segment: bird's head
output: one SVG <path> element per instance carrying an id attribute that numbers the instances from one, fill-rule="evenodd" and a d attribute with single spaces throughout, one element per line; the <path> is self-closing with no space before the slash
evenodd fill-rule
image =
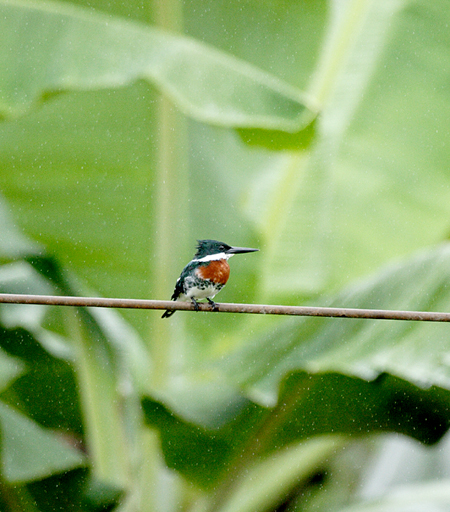
<path id="1" fill-rule="evenodd" d="M 208 240 L 198 240 L 197 250 L 195 255 L 195 259 L 200 260 L 209 257 L 220 259 L 220 258 L 227 259 L 235 254 L 253 252 L 260 250 L 258 249 L 247 248 L 239 247 L 233 247 L 225 243 L 219 241 L 206 239 Z"/>

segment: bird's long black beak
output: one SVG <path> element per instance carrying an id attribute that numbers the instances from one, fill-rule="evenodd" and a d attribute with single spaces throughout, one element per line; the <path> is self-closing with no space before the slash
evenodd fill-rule
<path id="1" fill-rule="evenodd" d="M 246 253 L 259 251 L 259 249 L 250 248 L 236 247 L 232 247 L 225 252 L 228 254 L 233 254 Z"/>

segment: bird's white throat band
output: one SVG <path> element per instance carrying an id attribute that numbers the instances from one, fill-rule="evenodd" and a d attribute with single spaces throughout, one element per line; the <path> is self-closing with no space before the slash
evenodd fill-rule
<path id="1" fill-rule="evenodd" d="M 214 261 L 219 260 L 223 260 L 223 259 L 227 260 L 235 254 L 229 254 L 222 252 L 223 253 L 214 254 L 205 256 L 201 258 L 195 259 L 192 261 L 203 262 Z"/>

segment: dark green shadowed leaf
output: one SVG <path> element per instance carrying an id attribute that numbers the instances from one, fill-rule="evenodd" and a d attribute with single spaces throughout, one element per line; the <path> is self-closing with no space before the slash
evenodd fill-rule
<path id="1" fill-rule="evenodd" d="M 327 434 L 340 434 L 359 437 L 376 432 L 395 432 L 407 435 L 427 444 L 434 444 L 443 437 L 450 425 L 450 392 L 436 388 L 423 390 L 401 380 L 385 375 L 372 382 L 333 373 L 314 376 L 296 372 L 283 381 L 278 405 L 273 408 L 265 408 L 251 403 L 243 404 L 233 419 L 218 429 L 206 428 L 184 420 L 159 403 L 149 398 L 144 399 L 143 404 L 147 424 L 157 428 L 160 432 L 166 463 L 203 487 L 210 488 L 222 478 L 236 465 L 249 463 L 276 452 L 288 446 Z M 215 414 L 220 415 L 223 411 L 217 410 Z"/>
<path id="2" fill-rule="evenodd" d="M 58 510 L 88 512 L 108 512 L 114 510 L 123 495 L 120 490 L 97 480 L 93 479 L 91 471 L 86 468 L 79 468 L 60 474 L 54 475 L 43 480 L 29 483 L 26 487 L 40 511 L 54 511 Z"/>
<path id="3" fill-rule="evenodd" d="M 181 472 L 197 483 L 206 488 L 211 488 L 224 473 L 236 447 L 240 446 L 245 439 L 249 431 L 265 414 L 264 410 L 247 402 L 247 407 L 243 406 L 231 422 L 219 429 L 207 429 L 184 420 L 159 403 L 148 397 L 142 401 L 146 422 L 149 426 L 156 427 L 160 432 L 164 454 L 168 466 Z"/>
<path id="4" fill-rule="evenodd" d="M 20 407 L 21 411 L 28 414 L 30 418 L 49 428 L 66 431 L 78 436 L 82 436 L 82 421 L 76 379 L 73 368 L 73 351 L 69 351 L 54 343 L 50 344 L 48 338 L 46 344 L 42 343 L 43 333 L 37 339 L 32 333 L 23 328 L 4 329 L 0 326 L 0 347 L 8 353 L 8 357 L 16 361 L 19 368 L 26 367 L 27 371 L 19 375 L 8 389 L 4 390 L 1 396 L 3 400 L 13 406 Z M 52 347 L 51 351 L 45 350 L 45 346 Z"/>
<path id="5" fill-rule="evenodd" d="M 450 392 L 435 387 L 425 390 L 416 387 L 405 381 L 386 375 L 380 376 L 377 380 L 370 382 L 333 373 L 313 376 L 300 373 L 295 373 L 287 378 L 283 384 L 280 396 L 280 404 L 275 411 L 284 415 L 283 422 L 279 424 L 271 439 L 274 446 L 282 447 L 299 439 L 307 439 L 315 435 L 337 433 L 360 436 L 375 432 L 395 432 L 407 435 L 427 444 L 436 443 L 444 436 L 450 426 L 450 415 L 448 411 L 450 400 Z"/>
<path id="6" fill-rule="evenodd" d="M 293 133 L 278 130 L 251 129 L 241 128 L 236 130 L 242 141 L 251 146 L 264 147 L 268 149 L 277 151 L 282 150 L 304 150 L 308 149 L 313 141 L 316 131 L 314 121 L 299 132 Z"/>

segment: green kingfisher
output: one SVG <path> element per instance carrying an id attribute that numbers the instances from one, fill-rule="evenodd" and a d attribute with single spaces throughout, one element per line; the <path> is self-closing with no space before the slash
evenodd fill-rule
<path id="1" fill-rule="evenodd" d="M 186 302 L 190 300 L 193 304 L 196 311 L 198 311 L 198 306 L 197 299 L 207 299 L 214 311 L 218 310 L 217 304 L 211 299 L 224 287 L 228 280 L 230 272 L 230 268 L 227 260 L 235 254 L 245 253 L 258 251 L 259 249 L 236 247 L 229 246 L 225 243 L 214 240 L 198 240 L 197 250 L 193 259 L 185 266 L 176 282 L 175 289 L 171 298 L 174 301 L 178 300 Z M 174 310 L 166 310 L 161 318 L 167 318 L 174 314 Z"/>

